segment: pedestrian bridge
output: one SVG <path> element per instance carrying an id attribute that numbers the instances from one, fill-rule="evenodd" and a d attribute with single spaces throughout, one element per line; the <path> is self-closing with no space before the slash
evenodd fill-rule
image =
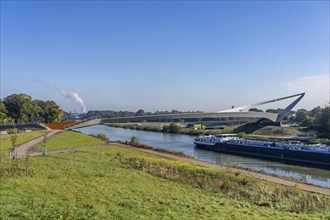
<path id="1" fill-rule="evenodd" d="M 73 129 L 101 124 L 116 123 L 136 122 L 140 122 L 160 120 L 167 120 L 194 119 L 201 119 L 205 118 L 209 119 L 213 119 L 225 117 L 246 118 L 252 118 L 256 119 L 260 122 L 270 122 L 274 124 L 280 125 L 282 121 L 285 117 L 290 111 L 303 97 L 306 94 L 304 93 L 294 95 L 280 98 L 253 104 L 230 109 L 216 112 L 190 113 L 169 114 L 157 115 L 151 115 L 128 117 L 106 118 L 97 118 L 95 117 L 87 119 L 64 126 L 65 130 Z M 245 109 L 275 102 L 295 97 L 299 97 L 289 105 L 278 114 L 274 113 L 260 112 L 243 112 L 244 108 Z"/>

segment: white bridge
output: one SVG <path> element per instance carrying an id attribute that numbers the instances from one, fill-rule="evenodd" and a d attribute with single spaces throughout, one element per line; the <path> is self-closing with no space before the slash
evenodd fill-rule
<path id="1" fill-rule="evenodd" d="M 280 98 L 266 101 L 250 105 L 243 106 L 221 111 L 215 112 L 191 113 L 168 114 L 158 115 L 151 115 L 141 116 L 127 117 L 105 118 L 98 118 L 94 117 L 83 120 L 84 121 L 75 122 L 64 127 L 66 130 L 96 125 L 99 124 L 115 123 L 138 122 L 150 121 L 161 120 L 169 120 L 192 119 L 200 119 L 204 118 L 211 119 L 226 117 L 244 118 L 253 118 L 258 119 L 259 122 L 269 122 L 278 125 L 282 124 L 280 123 L 290 111 L 303 97 L 306 94 L 304 93 L 294 95 Z M 298 97 L 278 114 L 274 113 L 262 112 L 243 112 L 242 110 L 270 103 L 276 102 L 294 97 Z"/>

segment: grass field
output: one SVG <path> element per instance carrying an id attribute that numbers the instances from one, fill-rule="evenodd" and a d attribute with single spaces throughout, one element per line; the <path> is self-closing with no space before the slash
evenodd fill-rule
<path id="1" fill-rule="evenodd" d="M 60 153 L 14 160 L 4 160 L 0 165 L 0 219 L 245 219 L 330 219 L 330 197 L 309 193 L 293 188 L 288 188 L 252 178 L 242 176 L 237 173 L 225 172 L 199 167 L 188 163 L 166 159 L 128 148 L 116 146 L 108 146 L 98 139 L 81 133 L 65 131 L 48 139 L 47 145 L 50 150 L 54 150 L 87 146 L 103 145 L 98 147 L 80 150 L 68 153 Z"/>
<path id="2" fill-rule="evenodd" d="M 46 143 L 48 151 L 55 150 L 69 149 L 71 148 L 84 147 L 100 145 L 104 145 L 106 143 L 98 139 L 78 132 L 68 131 L 63 131 L 47 139 Z M 42 143 L 34 147 L 34 151 L 42 151 L 43 149 Z"/>
<path id="3" fill-rule="evenodd" d="M 32 131 L 34 132 L 22 133 L 18 133 L 17 136 L 17 145 L 19 145 L 34 139 L 38 137 L 43 135 L 45 131 Z M 0 138 L 0 149 L 4 150 L 12 147 L 11 143 L 11 139 L 10 135 L 1 135 Z"/>
<path id="4" fill-rule="evenodd" d="M 257 180 L 247 179 L 236 174 L 216 171 L 177 161 L 169 160 L 127 148 L 111 146 L 100 146 L 102 147 L 81 150 L 69 153 L 62 153 L 16 160 L 11 172 L 0 172 L 0 219 L 245 219 L 323 219 L 330 216 L 328 208 L 330 198 L 326 197 L 289 189 Z M 224 178 L 232 186 L 243 188 L 245 189 L 238 194 L 233 193 L 233 189 L 220 187 L 211 184 L 213 179 L 218 183 L 223 182 Z M 294 202 L 302 201 L 308 196 L 317 204 L 305 203 L 305 209 L 301 210 L 301 206 L 294 212 Z M 270 200 L 259 203 L 244 194 L 250 191 L 259 194 L 263 198 Z M 176 178 L 171 178 L 169 171 L 175 174 Z"/>
<path id="5" fill-rule="evenodd" d="M 189 184 L 158 177 L 142 170 L 136 169 L 120 161 L 117 157 L 118 153 L 125 157 L 137 157 L 156 162 L 160 158 L 138 152 L 131 152 L 125 148 L 114 147 L 108 151 L 104 148 L 86 151 L 82 151 L 29 158 L 29 173 L 10 176 L 3 176 L 0 180 L 0 219 L 244 219 L 320 219 L 326 216 L 326 212 L 298 213 L 283 211 L 254 204 L 246 200 L 232 198 L 224 193 L 209 189 L 205 189 Z"/>

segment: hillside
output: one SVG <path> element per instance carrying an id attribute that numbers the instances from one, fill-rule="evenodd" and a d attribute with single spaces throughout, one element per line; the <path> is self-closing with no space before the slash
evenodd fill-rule
<path id="1" fill-rule="evenodd" d="M 255 179 L 243 177 L 234 173 L 216 171 L 182 162 L 165 159 L 125 148 L 102 146 L 96 148 L 68 153 L 59 153 L 19 160 L 15 160 L 15 169 L 6 170 L 6 165 L 2 164 L 0 171 L 0 203 L 1 207 L 0 218 L 5 219 L 147 219 L 245 219 L 320 219 L 330 216 L 329 210 L 330 198 L 280 186 Z M 54 135 L 55 139 L 62 136 Z"/>

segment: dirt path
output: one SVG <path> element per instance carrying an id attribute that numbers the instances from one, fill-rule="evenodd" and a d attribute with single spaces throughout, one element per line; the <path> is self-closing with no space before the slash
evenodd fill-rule
<path id="1" fill-rule="evenodd" d="M 147 153 L 159 156 L 165 158 L 170 159 L 187 162 L 190 163 L 204 167 L 220 170 L 230 171 L 239 173 L 243 175 L 264 180 L 278 184 L 290 187 L 294 187 L 295 186 L 300 189 L 311 192 L 313 192 L 330 196 L 330 188 L 326 188 L 307 184 L 297 182 L 290 180 L 288 180 L 273 176 L 265 174 L 247 170 L 236 168 L 225 167 L 220 165 L 215 164 L 197 160 L 178 156 L 171 154 L 159 152 L 147 149 L 137 148 L 133 148 L 133 147 L 121 144 L 112 144 L 113 146 L 117 146 L 119 145 L 124 147 L 131 148 Z"/>
<path id="2" fill-rule="evenodd" d="M 26 156 L 29 151 L 35 146 L 43 141 L 44 137 L 42 136 L 41 136 L 21 145 L 16 148 L 17 152 L 17 157 L 22 157 Z M 47 138 L 52 136 L 59 132 L 63 131 L 61 130 L 51 130 L 51 131 L 47 133 Z"/>

